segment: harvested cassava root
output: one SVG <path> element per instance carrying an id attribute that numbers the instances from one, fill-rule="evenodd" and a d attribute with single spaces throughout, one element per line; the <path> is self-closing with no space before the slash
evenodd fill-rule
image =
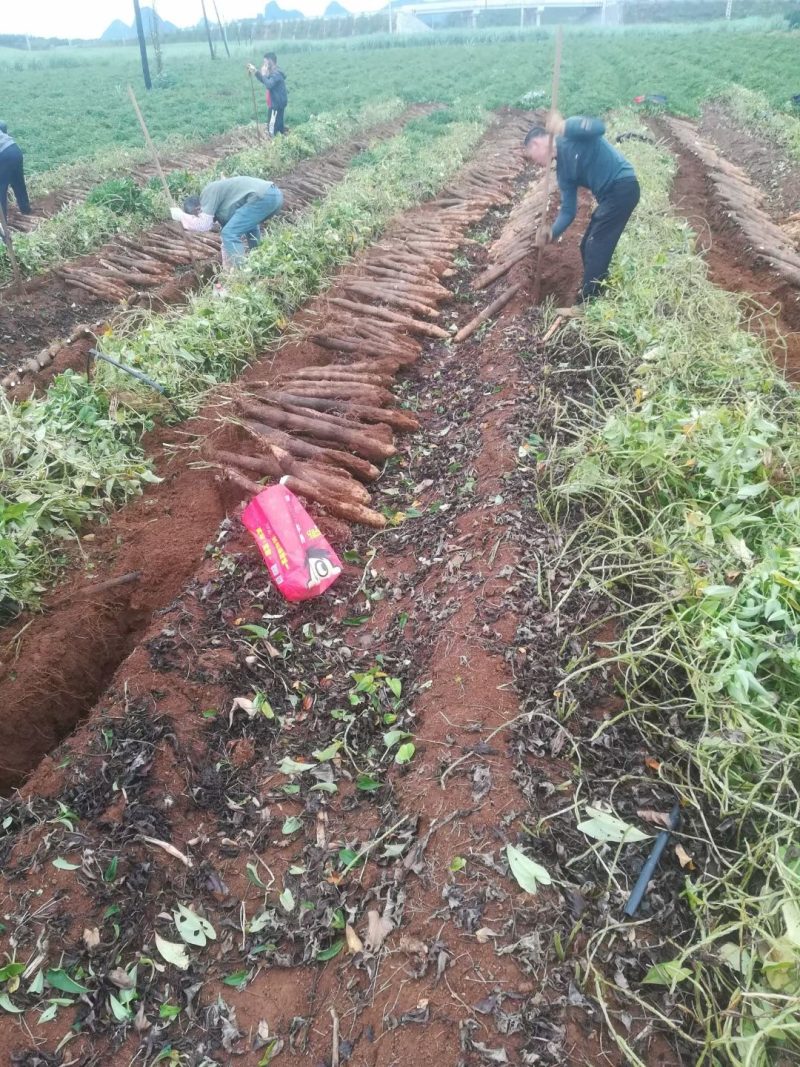
<path id="1" fill-rule="evenodd" d="M 511 286 L 457 332 L 453 342 L 458 343 L 465 340 L 473 334 L 483 322 L 489 319 L 506 305 L 521 288 L 521 283 Z"/>
<path id="2" fill-rule="evenodd" d="M 377 407 L 345 401 L 313 396 L 305 396 L 279 391 L 271 394 L 271 399 L 277 402 L 299 406 L 316 411 L 340 413 L 344 415 L 349 415 L 360 422 L 373 423 L 383 423 L 400 432 L 414 432 L 419 429 L 420 422 L 409 413 L 395 409 Z"/>
<path id="3" fill-rule="evenodd" d="M 284 448 L 296 458 L 312 460 L 324 465 L 346 470 L 363 481 L 374 481 L 379 476 L 380 470 L 372 464 L 358 457 L 346 452 L 316 445 L 267 425 L 256 419 L 247 419 L 244 424 L 246 430 L 250 433 L 265 447 L 269 445 L 277 445 Z"/>
<path id="4" fill-rule="evenodd" d="M 391 445 L 366 432 L 342 425 L 335 425 L 328 419 L 323 420 L 295 414 L 277 405 L 259 399 L 254 401 L 240 401 L 240 410 L 245 414 L 274 429 L 297 433 L 336 446 L 343 445 L 365 459 L 372 461 L 382 462 L 396 454 L 396 449 Z"/>

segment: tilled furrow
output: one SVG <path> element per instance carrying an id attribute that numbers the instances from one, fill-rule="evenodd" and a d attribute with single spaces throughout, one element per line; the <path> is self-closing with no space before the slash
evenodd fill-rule
<path id="1" fill-rule="evenodd" d="M 341 274 L 332 288 L 308 310 L 312 325 L 306 336 L 318 347 L 320 363 L 286 375 L 278 373 L 250 385 L 247 393 L 236 397 L 235 408 L 245 437 L 223 452 L 207 446 L 205 455 L 221 473 L 221 478 L 249 496 L 261 491 L 254 474 L 281 480 L 325 516 L 378 528 L 386 525 L 386 516 L 371 507 L 365 484 L 377 479 L 380 464 L 395 454 L 394 434 L 417 430 L 417 419 L 396 407 L 391 388 L 395 374 L 418 359 L 426 342 L 452 339 L 455 333 L 444 325 L 442 308 L 453 296 L 441 281 L 455 273 L 455 252 L 469 240 L 465 233 L 491 209 L 509 203 L 521 161 L 513 151 L 528 120 L 506 123 L 438 199 L 412 212 L 383 239 L 372 246 L 358 262 Z M 532 218 L 531 198 L 524 198 L 524 208 L 513 211 L 503 234 L 530 246 L 530 235 L 523 233 Z"/>
<path id="2" fill-rule="evenodd" d="M 800 285 L 800 257 L 792 235 L 773 220 L 764 207 L 764 193 L 752 184 L 744 170 L 727 160 L 708 142 L 699 135 L 695 126 L 683 120 L 668 117 L 665 122 L 669 130 L 680 143 L 700 159 L 707 169 L 709 177 L 720 200 L 724 204 L 728 215 L 744 233 L 756 254 L 786 279 L 795 285 Z"/>

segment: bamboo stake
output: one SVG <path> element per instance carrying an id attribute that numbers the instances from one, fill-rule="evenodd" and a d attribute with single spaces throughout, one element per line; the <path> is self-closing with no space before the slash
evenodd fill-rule
<path id="1" fill-rule="evenodd" d="M 174 201 L 164 174 L 156 148 L 151 136 L 134 91 L 129 83 L 128 92 L 140 125 L 147 146 L 150 151 L 164 191 L 169 203 L 173 205 Z M 181 225 L 180 233 L 187 250 L 190 262 L 194 261 L 194 251 L 186 233 Z"/>
<path id="2" fill-rule="evenodd" d="M 550 115 L 551 121 L 557 112 L 562 48 L 562 29 L 559 25 L 557 32 L 551 96 Z M 548 139 L 547 162 L 545 169 L 543 195 L 543 204 L 540 225 L 543 229 L 547 224 L 554 143 L 554 134 L 550 132 Z M 534 305 L 538 305 L 540 297 L 543 248 L 538 246 L 535 261 L 532 300 Z"/>

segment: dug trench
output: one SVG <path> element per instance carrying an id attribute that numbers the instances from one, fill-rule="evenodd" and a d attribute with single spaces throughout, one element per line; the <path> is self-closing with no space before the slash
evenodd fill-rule
<path id="1" fill-rule="evenodd" d="M 14 785 L 59 741 L 64 738 L 104 690 L 115 669 L 133 647 L 152 616 L 166 608 L 198 565 L 230 503 L 207 469 L 198 468 L 199 452 L 181 445 L 212 435 L 220 439 L 220 427 L 230 412 L 230 393 L 223 389 L 221 398 L 212 399 L 200 416 L 178 429 L 158 429 L 145 443 L 162 481 L 82 537 L 64 581 L 44 603 L 44 613 L 15 619 L 0 636 L 0 705 L 5 710 L 0 729 L 3 750 L 0 777 L 3 789 Z M 256 386 L 276 367 L 285 377 L 303 369 L 330 363 L 331 352 L 305 338 L 255 362 L 242 379 L 243 387 Z M 519 170 L 519 159 L 509 153 L 526 121 L 518 115 L 509 115 L 488 134 L 482 153 L 462 170 L 466 181 L 473 167 L 496 161 L 501 146 L 509 179 Z M 425 205 L 390 228 L 385 241 L 402 248 L 407 234 L 440 210 Z M 301 333 L 319 329 L 320 320 L 332 322 L 338 310 L 328 307 L 326 294 L 294 320 Z M 350 274 L 360 275 L 364 256 L 339 279 L 338 290 L 349 296 Z M 106 584 L 129 575 L 137 575 L 130 584 Z M 381 339 L 387 345 L 392 324 L 387 322 Z M 505 192 L 494 198 L 503 204 Z"/>
<path id="2" fill-rule="evenodd" d="M 98 334 L 114 323 L 114 316 L 134 307 L 160 309 L 181 303 L 210 276 L 219 259 L 219 237 L 214 234 L 183 234 L 170 224 L 163 224 L 132 236 L 120 235 L 95 253 L 72 260 L 47 273 L 27 280 L 18 295 L 9 286 L 0 292 L 3 326 L 0 336 L 0 375 L 3 385 L 19 398 L 29 394 L 32 380 L 38 388 L 66 368 L 85 370 L 87 355 Z M 340 180 L 355 157 L 371 145 L 395 135 L 407 122 L 432 110 L 434 105 L 413 105 L 394 121 L 372 126 L 334 148 L 302 162 L 275 180 L 286 196 L 280 217 L 296 217 Z"/>
<path id="3" fill-rule="evenodd" d="M 33 972 L 47 960 L 60 961 L 46 980 L 67 993 L 28 1034 L 8 1015 L 0 1026 L 0 1055 L 21 1067 L 43 1061 L 74 1022 L 70 1061 L 88 1067 L 155 1061 L 162 1052 L 178 1063 L 268 1063 L 288 1051 L 313 1064 L 459 1063 L 464 1065 L 622 1063 L 602 1025 L 598 1006 L 581 988 L 582 924 L 620 903 L 595 859 L 566 824 L 576 787 L 614 800 L 625 815 L 633 807 L 663 807 L 667 799 L 657 781 L 642 781 L 642 739 L 621 729 L 593 748 L 590 738 L 609 697 L 604 685 L 577 695 L 580 707 L 566 726 L 553 715 L 561 661 L 605 606 L 575 595 L 556 617 L 535 573 L 552 555 L 554 534 L 536 516 L 540 435 L 550 431 L 542 386 L 556 368 L 579 367 L 586 354 L 572 351 L 568 335 L 543 349 L 541 312 L 530 307 L 530 263 L 523 261 L 476 302 L 483 308 L 508 285 L 520 286 L 498 318 L 462 346 L 428 342 L 402 384 L 405 401 L 423 423 L 378 482 L 379 501 L 398 521 L 375 535 L 356 530 L 340 580 L 327 597 L 293 607 L 281 602 L 235 516 L 225 520 L 186 588 L 150 625 L 87 720 L 4 807 L 4 916 L 19 959 L 36 961 L 14 997 L 20 1008 L 42 1002 Z M 564 244 L 546 258 L 543 291 L 563 303 L 573 294 L 580 272 L 575 244 Z M 461 326 L 475 311 L 471 281 L 486 268 L 485 248 L 470 244 L 451 285 Z M 654 1066 L 688 1062 L 649 1025 L 635 1036 L 638 1054 Z M 662 910 L 665 937 L 679 930 L 672 872 L 663 875 L 648 907 Z M 202 937 L 182 948 L 171 923 L 180 904 L 204 920 Z M 624 972 L 645 949 L 628 937 L 607 963 Z M 541 866 L 510 872 L 508 846 L 533 851 Z M 571 574 L 547 573 L 552 601 L 568 590 Z M 504 220 L 494 211 L 480 235 L 491 239 Z M 623 863 L 631 875 L 644 854 L 634 846 Z M 585 745 L 585 776 L 578 778 L 577 741 Z M 44 904 L 26 903 L 46 885 Z"/>
<path id="4" fill-rule="evenodd" d="M 705 164 L 675 138 L 663 124 L 654 120 L 652 128 L 674 154 L 679 165 L 670 196 L 676 213 L 685 218 L 697 235 L 698 246 L 704 252 L 711 280 L 718 286 L 751 299 L 752 308 L 751 328 L 764 336 L 782 370 L 791 381 L 800 382 L 800 287 L 766 264 L 725 209 L 716 194 Z"/>

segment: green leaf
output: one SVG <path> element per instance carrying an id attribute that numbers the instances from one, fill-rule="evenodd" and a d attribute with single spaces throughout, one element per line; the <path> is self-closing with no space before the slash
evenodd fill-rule
<path id="1" fill-rule="evenodd" d="M 333 759 L 337 755 L 343 743 L 338 739 L 324 749 L 320 750 L 315 750 L 312 754 L 318 761 L 323 762 Z"/>
<path id="2" fill-rule="evenodd" d="M 345 867 L 358 866 L 363 864 L 366 860 L 366 856 L 362 855 L 358 852 L 348 848 L 343 848 L 339 850 L 338 857 L 341 864 Z"/>
<path id="3" fill-rule="evenodd" d="M 176 1017 L 180 1014 L 181 1010 L 179 1006 L 168 1003 L 161 1004 L 159 1011 L 159 1017 L 163 1019 L 172 1019 Z"/>
<path id="4" fill-rule="evenodd" d="M 452 859 L 449 866 L 450 872 L 456 873 L 464 869 L 466 866 L 467 860 L 463 857 L 457 856 Z"/>
<path id="5" fill-rule="evenodd" d="M 223 984 L 240 989 L 246 984 L 249 976 L 249 971 L 245 970 L 241 970 L 231 974 L 223 979 Z"/>
<path id="6" fill-rule="evenodd" d="M 313 769 L 314 764 L 304 763 L 298 762 L 289 757 L 285 757 L 281 763 L 279 768 L 280 772 L 286 775 L 293 775 L 302 773 L 309 770 Z"/>
<path id="7" fill-rule="evenodd" d="M 189 958 L 183 945 L 166 940 L 156 933 L 155 938 L 156 947 L 159 953 L 166 962 L 171 964 L 180 970 L 184 970 L 188 969 L 190 962 Z"/>
<path id="8" fill-rule="evenodd" d="M 589 837 L 604 842 L 630 843 L 643 841 L 648 839 L 649 835 L 607 812 L 587 805 L 585 811 L 591 817 L 578 824 L 577 829 Z"/>
<path id="9" fill-rule="evenodd" d="M 0 968 L 0 981 L 4 982 L 11 978 L 16 977 L 23 973 L 26 968 L 26 964 L 19 962 L 12 962 Z"/>
<path id="10" fill-rule="evenodd" d="M 411 741 L 400 745 L 395 755 L 395 763 L 402 765 L 409 762 L 413 757 L 416 751 L 415 746 Z"/>
<path id="11" fill-rule="evenodd" d="M 29 994 L 38 996 L 42 994 L 44 987 L 44 975 L 43 971 L 39 970 L 34 978 L 29 985 L 27 991 Z"/>
<path id="12" fill-rule="evenodd" d="M 332 959 L 338 955 L 341 952 L 344 945 L 344 939 L 339 939 L 326 949 L 319 951 L 315 958 L 317 961 L 324 962 Z"/>
<path id="13" fill-rule="evenodd" d="M 246 871 L 248 880 L 254 885 L 262 889 L 267 889 L 267 887 L 260 877 L 256 867 L 251 863 L 246 864 Z"/>
<path id="14" fill-rule="evenodd" d="M 388 749 L 399 742 L 412 736 L 408 731 L 397 729 L 383 733 L 384 746 Z"/>
<path id="15" fill-rule="evenodd" d="M 300 791 L 300 785 L 295 783 L 288 783 L 281 787 L 283 792 L 288 795 L 297 795 Z"/>
<path id="16" fill-rule="evenodd" d="M 50 1006 L 41 1013 L 38 1020 L 38 1024 L 44 1024 L 53 1020 L 57 1014 L 58 1006 L 55 1002 L 51 1001 Z"/>
<path id="17" fill-rule="evenodd" d="M 356 781 L 356 788 L 366 792 L 373 792 L 378 790 L 382 787 L 382 783 L 373 777 L 367 774 L 360 774 Z"/>
<path id="18" fill-rule="evenodd" d="M 273 1038 L 265 1048 L 263 1056 L 258 1062 L 257 1067 L 269 1067 L 269 1065 L 272 1061 L 279 1042 L 279 1038 Z"/>
<path id="19" fill-rule="evenodd" d="M 295 906 L 295 902 L 294 897 L 290 889 L 287 886 L 281 894 L 280 893 L 279 901 L 281 905 L 287 913 L 292 912 Z"/>
<path id="20" fill-rule="evenodd" d="M 258 638 L 266 639 L 270 639 L 270 631 L 265 627 L 255 624 L 246 624 L 240 626 L 239 629 L 243 632 Z"/>
<path id="21" fill-rule="evenodd" d="M 114 856 L 103 873 L 103 880 L 108 883 L 113 882 L 116 878 L 119 860 L 119 856 Z"/>
<path id="22" fill-rule="evenodd" d="M 216 939 L 216 932 L 210 922 L 183 905 L 179 903 L 177 911 L 172 912 L 177 930 L 183 941 L 191 945 L 204 948 L 208 941 Z"/>
<path id="23" fill-rule="evenodd" d="M 537 894 L 539 884 L 544 885 L 550 885 L 552 880 L 546 869 L 527 857 L 524 853 L 510 844 L 506 845 L 506 855 L 512 874 L 522 889 L 531 894 Z"/>
<path id="24" fill-rule="evenodd" d="M 16 1014 L 23 1013 L 24 1009 L 15 1006 L 11 1001 L 7 993 L 0 994 L 0 1007 L 7 1012 Z"/>
<path id="25" fill-rule="evenodd" d="M 109 996 L 109 1002 L 112 1013 L 117 1021 L 122 1022 L 129 1020 L 133 1014 L 130 1009 L 121 1002 L 112 992 Z"/>
<path id="26" fill-rule="evenodd" d="M 59 857 L 52 861 L 51 861 L 54 868 L 61 870 L 75 870 L 80 868 L 82 864 L 74 864 L 61 857 Z"/>
<path id="27" fill-rule="evenodd" d="M 386 683 L 396 698 L 400 698 L 402 691 L 402 683 L 400 679 L 393 677 L 387 677 Z"/>
<path id="28" fill-rule="evenodd" d="M 68 973 L 62 969 L 48 970 L 45 977 L 48 985 L 63 992 L 74 994 L 79 994 L 88 993 L 88 988 L 80 984 L 70 977 Z"/>
<path id="29" fill-rule="evenodd" d="M 338 786 L 333 782 L 320 782 L 311 787 L 309 791 L 320 791 L 332 794 L 338 792 Z"/>
<path id="30" fill-rule="evenodd" d="M 654 965 L 642 979 L 642 983 L 670 987 L 681 982 L 690 976 L 692 972 L 688 969 L 681 966 L 678 959 Z"/>
<path id="31" fill-rule="evenodd" d="M 298 831 L 303 825 L 302 820 L 296 816 L 288 816 L 284 821 L 282 828 L 282 835 L 289 835 Z"/>
<path id="32" fill-rule="evenodd" d="M 755 497 L 760 495 L 767 491 L 770 487 L 770 483 L 765 481 L 757 484 L 746 484 L 740 487 L 737 494 L 737 499 L 741 500 Z"/>

